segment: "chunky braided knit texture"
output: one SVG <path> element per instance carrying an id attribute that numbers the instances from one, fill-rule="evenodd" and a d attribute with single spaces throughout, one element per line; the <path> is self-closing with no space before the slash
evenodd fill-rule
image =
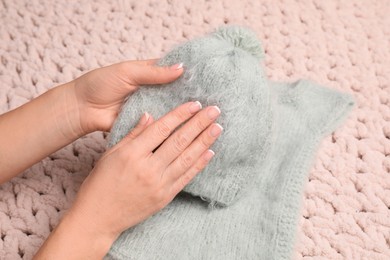
<path id="1" fill-rule="evenodd" d="M 191 100 L 199 100 L 203 106 L 216 105 L 221 109 L 222 113 L 217 121 L 226 129 L 212 147 L 216 154 L 213 159 L 202 173 L 196 176 L 183 190 L 210 202 L 210 206 L 228 206 L 240 198 L 257 172 L 256 163 L 265 160 L 268 153 L 272 131 L 272 117 L 270 91 L 265 80 L 265 74 L 260 66 L 260 59 L 263 53 L 255 34 L 247 28 L 234 26 L 220 28 L 213 33 L 198 39 L 192 40 L 175 48 L 160 60 L 159 64 L 166 66 L 181 62 L 185 63 L 185 72 L 180 78 L 172 83 L 161 86 L 145 86 L 128 98 L 111 131 L 109 148 L 119 142 L 137 123 L 142 114 L 146 111 L 153 115 L 156 120 L 179 105 Z"/>
<path id="2" fill-rule="evenodd" d="M 332 88 L 353 93 L 358 105 L 344 125 L 325 138 L 321 145 L 306 184 L 298 228 L 298 239 L 295 246 L 293 259 L 390 259 L 390 97 L 390 57 L 389 42 L 390 6 L 387 0 L 320 1 L 316 0 L 267 0 L 259 1 L 245 0 L 197 1 L 181 0 L 109 1 L 95 0 L 66 1 L 10 0 L 1 0 L 0 5 L 0 114 L 21 105 L 54 86 L 71 80 L 89 70 L 127 59 L 160 58 L 176 44 L 203 35 L 224 24 L 241 24 L 251 27 L 262 41 L 265 52 L 265 70 L 272 80 L 293 80 L 306 77 Z M 104 151 L 106 144 L 106 133 L 97 132 L 82 138 L 48 157 L 11 181 L 0 186 L 0 259 L 30 259 L 73 201 L 79 186 Z"/>

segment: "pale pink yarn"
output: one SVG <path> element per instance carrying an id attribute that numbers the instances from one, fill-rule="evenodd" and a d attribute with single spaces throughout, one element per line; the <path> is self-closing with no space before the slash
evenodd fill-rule
<path id="1" fill-rule="evenodd" d="M 352 90 L 358 105 L 343 126 L 323 141 L 314 164 L 306 187 L 298 236 L 294 255 L 295 259 L 311 258 L 320 259 L 390 259 L 390 23 L 390 6 L 387 0 L 324 1 L 320 0 L 214 1 L 101 1 L 72 1 L 3 0 L 0 5 L 0 113 L 16 108 L 54 86 L 69 81 L 91 69 L 128 59 L 158 58 L 176 44 L 207 33 L 225 23 L 249 26 L 259 35 L 266 52 L 266 71 L 271 80 L 291 80 L 309 78 L 323 85 L 343 90 Z M 30 259 L 74 199 L 80 184 L 104 151 L 106 133 L 95 132 L 55 153 L 10 182 L 0 186 L 0 259 Z"/>

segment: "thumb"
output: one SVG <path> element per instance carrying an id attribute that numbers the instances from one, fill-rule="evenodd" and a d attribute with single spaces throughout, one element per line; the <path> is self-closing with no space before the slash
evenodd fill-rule
<path id="1" fill-rule="evenodd" d="M 173 81 L 177 79 L 183 72 L 183 63 L 179 63 L 169 66 L 164 67 L 155 65 L 155 60 L 150 61 L 135 61 L 128 64 L 127 72 L 128 78 L 131 84 L 136 85 L 162 84 L 168 83 Z"/>

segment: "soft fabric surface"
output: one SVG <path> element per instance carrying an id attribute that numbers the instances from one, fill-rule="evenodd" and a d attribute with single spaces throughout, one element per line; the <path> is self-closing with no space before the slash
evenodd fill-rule
<path id="1" fill-rule="evenodd" d="M 232 26 L 222 26 L 214 31 L 181 44 L 166 54 L 157 63 L 162 66 L 172 66 L 173 64 L 184 63 L 184 73 L 179 79 L 164 86 L 151 86 L 143 87 L 127 99 L 120 112 L 109 135 L 109 147 L 119 142 L 136 125 L 143 113 L 147 110 L 156 121 L 161 117 L 181 104 L 190 101 L 199 101 L 203 107 L 216 105 L 223 111 L 216 121 L 224 126 L 225 130 L 212 147 L 215 155 L 207 167 L 186 186 L 184 190 L 209 202 L 211 207 L 218 206 L 229 206 L 241 197 L 258 172 L 259 161 L 264 162 L 268 154 L 273 133 L 273 110 L 271 106 L 271 97 L 263 66 L 263 51 L 260 43 L 253 31 L 246 27 Z"/>
<path id="2" fill-rule="evenodd" d="M 378 1 L 292 1 L 218 1 L 203 2 L 183 1 L 97 1 L 93 3 L 86 1 L 71 2 L 7 1 L 0 2 L 0 113 L 5 112 L 24 103 L 56 85 L 70 80 L 94 68 L 127 59 L 138 59 L 159 57 L 177 43 L 203 34 L 226 23 L 247 25 L 254 29 L 264 46 L 267 75 L 272 79 L 285 80 L 307 78 L 336 89 L 352 92 L 358 104 L 345 124 L 322 142 L 306 186 L 294 254 L 294 258 L 315 257 L 322 259 L 388 259 L 390 255 L 390 88 L 389 84 L 390 74 L 390 7 L 386 0 Z M 0 186 L 0 259 L 30 259 L 72 202 L 80 184 L 104 151 L 106 134 L 97 132 L 89 135 L 55 153 L 10 182 Z"/>
<path id="3" fill-rule="evenodd" d="M 126 101 L 111 131 L 109 144 L 115 144 L 132 129 L 143 111 L 150 111 L 156 120 L 178 105 L 189 100 L 199 100 L 206 105 L 218 105 L 224 111 L 218 120 L 227 128 L 213 146 L 216 156 L 203 172 L 198 174 L 168 206 L 136 226 L 126 230 L 114 244 L 106 259 L 162 260 L 167 259 L 221 259 L 225 260 L 248 259 L 290 259 L 295 235 L 297 219 L 303 186 L 317 147 L 323 136 L 333 131 L 346 118 L 355 103 L 350 95 L 322 87 L 312 82 L 303 80 L 287 84 L 270 82 L 264 75 L 262 63 L 252 53 L 247 43 L 256 44 L 260 50 L 260 43 L 248 28 L 232 26 L 220 28 L 208 35 L 188 41 L 172 50 L 160 60 L 158 64 L 171 66 L 182 61 L 186 64 L 186 70 L 179 80 L 162 87 L 144 87 Z M 185 196 L 183 192 L 189 193 L 195 196 Z"/>
<path id="4" fill-rule="evenodd" d="M 106 259 L 125 260 L 150 260 L 181 259 L 185 260 L 200 259 L 226 260 L 247 259 L 291 259 L 291 249 L 293 248 L 298 212 L 301 200 L 302 188 L 318 145 L 324 135 L 328 134 L 344 121 L 354 103 L 350 95 L 340 93 L 305 80 L 301 80 L 287 84 L 266 82 L 271 93 L 274 128 L 272 132 L 271 144 L 268 150 L 269 156 L 264 160 L 257 160 L 255 174 L 244 196 L 233 204 L 226 207 L 209 208 L 199 197 L 188 196 L 183 192 L 172 201 L 168 206 L 141 223 L 125 231 L 113 245 Z M 214 189 L 218 190 L 218 184 L 214 184 Z M 231 176 L 225 176 L 228 181 Z M 201 173 L 199 179 L 203 178 Z"/>

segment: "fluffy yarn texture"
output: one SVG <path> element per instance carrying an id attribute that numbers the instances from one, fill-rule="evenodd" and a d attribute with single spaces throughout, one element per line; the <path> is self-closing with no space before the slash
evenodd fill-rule
<path id="1" fill-rule="evenodd" d="M 112 131 L 113 140 L 118 140 L 118 135 L 123 136 L 130 130 L 130 124 L 126 124 L 132 108 L 142 107 L 136 117 L 132 118 L 133 126 L 144 109 L 155 112 L 173 108 L 167 104 L 172 100 L 182 101 L 193 96 L 200 100 L 217 102 L 220 107 L 228 109 L 224 119 L 227 131 L 227 138 L 223 139 L 215 154 L 221 154 L 217 163 L 208 167 L 209 171 L 202 172 L 195 181 L 189 185 L 189 192 L 203 197 L 213 195 L 207 199 L 224 203 L 231 202 L 238 191 L 248 188 L 245 198 L 225 208 L 209 210 L 198 198 L 180 194 L 167 207 L 142 223 L 125 231 L 115 243 L 106 258 L 123 259 L 262 259 L 289 259 L 292 246 L 302 187 L 317 145 L 323 136 L 331 132 L 344 119 L 354 103 L 352 97 L 320 86 L 312 82 L 303 80 L 288 84 L 268 82 L 252 52 L 248 52 L 246 48 L 249 41 L 250 51 L 256 50 L 253 37 L 245 38 L 249 31 L 235 27 L 229 28 L 224 27 L 212 35 L 189 42 L 173 50 L 163 58 L 161 64 L 169 65 L 181 60 L 189 64 L 189 72 L 176 82 L 164 87 L 154 88 L 143 88 L 138 95 L 130 97 Z M 249 168 L 245 165 L 234 160 L 237 155 L 242 161 L 247 155 L 254 168 Z M 153 109 L 161 101 L 168 101 Z M 269 157 L 263 157 L 266 150 Z M 240 124 L 235 124 L 234 120 L 239 120 Z M 216 174 L 220 179 L 212 179 Z M 241 186 L 230 185 L 236 182 Z"/>
<path id="2" fill-rule="evenodd" d="M 219 38 L 225 41 L 229 42 L 234 46 L 242 49 L 259 59 L 263 59 L 263 51 L 255 34 L 253 31 L 245 29 L 241 27 L 235 26 L 237 27 L 233 27 L 223 27 L 214 33 L 214 37 Z"/>
<path id="3" fill-rule="evenodd" d="M 265 162 L 257 165 L 257 173 L 253 181 L 253 187 L 244 199 L 239 200 L 231 206 L 210 210 L 200 199 L 181 193 L 164 209 L 138 225 L 125 231 L 113 245 L 106 259 L 140 259 L 144 260 L 169 259 L 284 259 L 290 259 L 302 189 L 309 167 L 321 138 L 335 129 L 344 119 L 354 103 L 350 95 L 322 87 L 310 81 L 302 80 L 290 84 L 267 82 L 275 99 L 275 137 L 269 151 L 270 156 Z"/>
<path id="4" fill-rule="evenodd" d="M 255 165 L 265 160 L 271 139 L 272 117 L 270 91 L 265 81 L 265 75 L 259 64 L 262 54 L 260 43 L 256 38 L 255 34 L 247 28 L 234 26 L 221 28 L 212 34 L 188 42 L 175 48 L 159 61 L 159 65 L 166 66 L 181 62 L 185 63 L 185 72 L 177 81 L 163 86 L 148 86 L 142 87 L 126 101 L 111 131 L 109 148 L 118 142 L 134 127 L 144 111 L 148 111 L 156 120 L 177 106 L 190 100 L 199 100 L 204 107 L 211 105 L 218 105 L 223 112 L 217 121 L 226 129 L 212 147 L 216 154 L 205 170 L 194 178 L 183 190 L 200 197 L 213 205 L 227 206 L 236 201 L 245 191 L 257 171 Z"/>

